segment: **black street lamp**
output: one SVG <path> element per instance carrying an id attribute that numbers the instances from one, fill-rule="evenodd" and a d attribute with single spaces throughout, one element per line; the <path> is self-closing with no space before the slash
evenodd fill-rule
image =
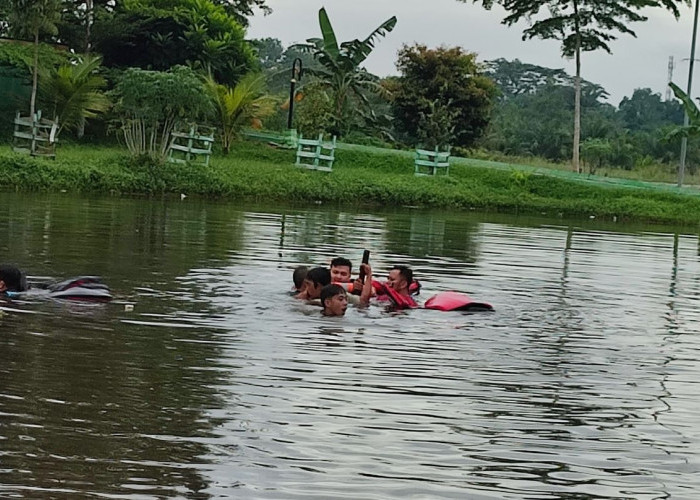
<path id="1" fill-rule="evenodd" d="M 292 129 L 293 110 L 294 106 L 295 98 L 295 88 L 296 84 L 301 78 L 303 69 L 302 60 L 299 58 L 295 58 L 292 65 L 291 73 L 290 88 L 289 107 L 287 127 L 288 129 Z"/>

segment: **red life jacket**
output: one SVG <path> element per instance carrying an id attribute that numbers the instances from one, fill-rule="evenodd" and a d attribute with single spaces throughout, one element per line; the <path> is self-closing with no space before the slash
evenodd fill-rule
<path id="1" fill-rule="evenodd" d="M 398 309 L 415 308 L 420 307 L 411 296 L 405 296 L 398 293 L 397 291 L 383 283 L 373 280 L 372 283 L 378 298 L 387 297 L 392 303 L 394 307 Z"/>
<path id="2" fill-rule="evenodd" d="M 434 309 L 444 311 L 493 311 L 493 305 L 486 303 L 475 302 L 467 295 L 462 293 L 451 291 L 439 293 L 425 301 L 424 307 L 428 309 Z"/>

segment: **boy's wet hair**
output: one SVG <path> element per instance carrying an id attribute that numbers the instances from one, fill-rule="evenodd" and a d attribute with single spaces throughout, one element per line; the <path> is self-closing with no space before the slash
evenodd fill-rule
<path id="1" fill-rule="evenodd" d="M 335 284 L 325 285 L 321 290 L 320 295 L 320 300 L 323 308 L 325 311 L 326 307 L 325 301 L 336 296 L 340 294 L 346 295 L 346 291 L 341 285 Z"/>
<path id="2" fill-rule="evenodd" d="M 409 267 L 402 265 L 396 265 L 392 267 L 392 270 L 398 270 L 400 275 L 405 279 L 408 285 L 410 285 L 413 281 L 413 272 Z"/>
<path id="3" fill-rule="evenodd" d="M 350 260 L 346 258 L 342 257 L 336 257 L 331 261 L 330 266 L 331 268 L 336 267 L 338 267 L 347 266 L 351 272 L 352 270 L 352 264 Z"/>
<path id="4" fill-rule="evenodd" d="M 7 291 L 16 292 L 21 292 L 27 289 L 26 277 L 25 276 L 20 269 L 12 265 L 2 265 L 0 268 L 0 278 L 5 284 Z"/>
<path id="5" fill-rule="evenodd" d="M 315 285 L 319 285 L 324 286 L 330 284 L 331 280 L 330 269 L 323 267 L 317 267 L 310 270 L 307 274 L 305 279 L 309 280 Z"/>
<path id="6" fill-rule="evenodd" d="M 294 269 L 293 274 L 293 279 L 294 285 L 297 290 L 301 288 L 302 284 L 308 273 L 309 269 L 307 266 L 298 266 Z"/>

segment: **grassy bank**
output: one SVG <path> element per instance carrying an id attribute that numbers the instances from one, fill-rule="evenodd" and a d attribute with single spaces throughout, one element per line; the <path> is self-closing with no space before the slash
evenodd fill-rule
<path id="1" fill-rule="evenodd" d="M 12 153 L 8 147 L 0 147 L 0 184 L 5 190 L 82 192 L 120 195 L 184 193 L 188 195 L 236 199 L 281 200 L 296 202 L 316 202 L 376 206 L 425 206 L 458 209 L 476 208 L 490 210 L 571 215 L 691 224 L 696 226 L 700 218 L 700 196 L 637 186 L 626 187 L 569 180 L 527 169 L 493 168 L 484 163 L 458 159 L 451 168 L 449 177 L 431 178 L 413 176 L 412 156 L 406 153 L 400 154 L 346 147 L 337 152 L 337 161 L 332 174 L 294 168 L 294 151 L 274 149 L 260 143 L 242 142 L 227 156 L 214 156 L 209 166 L 167 164 L 159 165 L 131 159 L 120 148 L 76 146 L 62 146 L 57 160 L 36 159 Z"/>

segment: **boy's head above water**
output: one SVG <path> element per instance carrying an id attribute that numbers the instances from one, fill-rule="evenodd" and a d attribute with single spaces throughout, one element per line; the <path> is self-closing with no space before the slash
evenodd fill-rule
<path id="1" fill-rule="evenodd" d="M 337 257 L 332 260 L 330 265 L 331 279 L 332 283 L 343 283 L 350 282 L 351 278 L 352 266 L 351 261 L 346 258 L 342 257 Z"/>
<path id="2" fill-rule="evenodd" d="M 296 267 L 293 272 L 293 278 L 294 286 L 296 290 L 301 290 L 303 285 L 304 280 L 308 274 L 309 268 L 306 266 L 301 265 Z"/>
<path id="3" fill-rule="evenodd" d="M 304 280 L 307 296 L 306 298 L 311 300 L 319 298 L 321 290 L 324 286 L 330 284 L 331 280 L 330 271 L 326 268 L 318 267 L 310 270 L 307 274 Z"/>
<path id="4" fill-rule="evenodd" d="M 320 298 L 323 309 L 322 313 L 327 316 L 343 316 L 347 310 L 348 304 L 346 291 L 342 286 L 335 284 L 330 284 L 322 287 L 320 294 Z"/>
<path id="5" fill-rule="evenodd" d="M 0 292 L 21 292 L 27 290 L 26 279 L 22 271 L 14 265 L 0 265 Z"/>

